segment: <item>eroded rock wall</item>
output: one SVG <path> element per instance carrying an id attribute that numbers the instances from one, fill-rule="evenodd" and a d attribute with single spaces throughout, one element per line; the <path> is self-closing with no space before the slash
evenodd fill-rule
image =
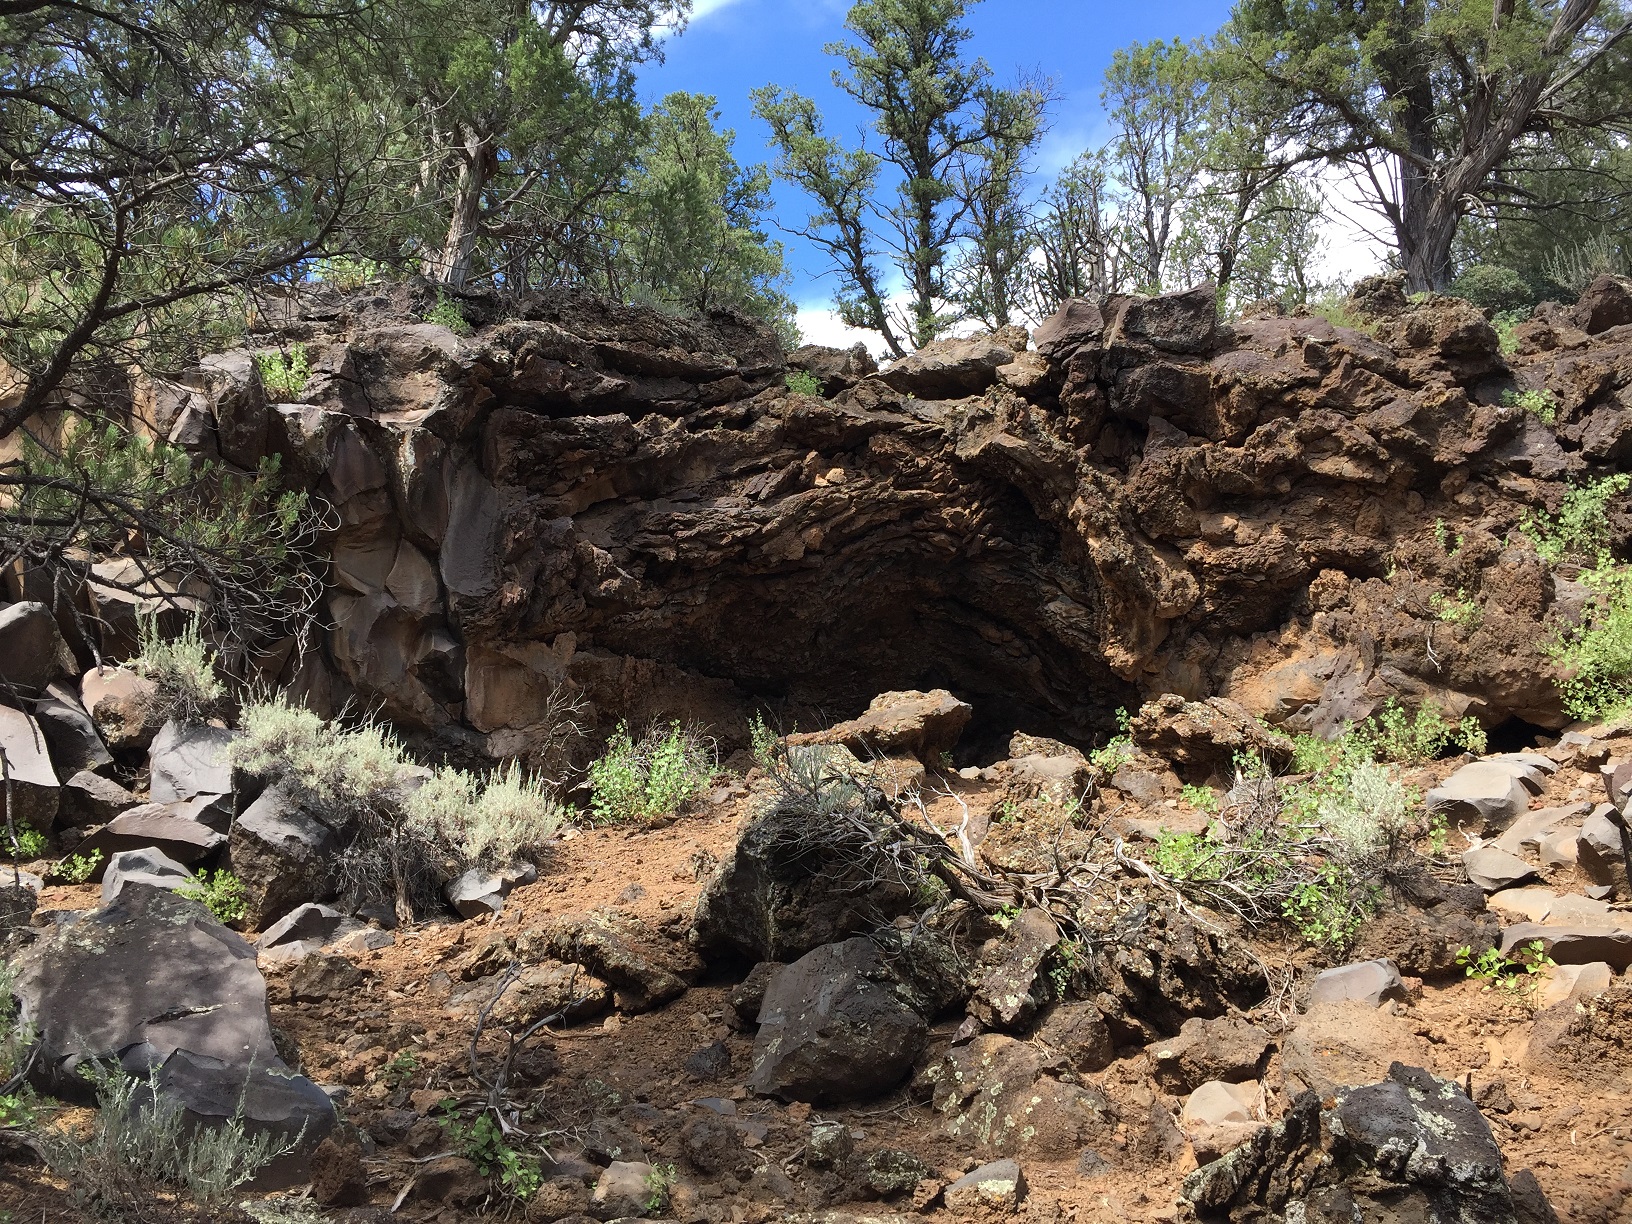
<path id="1" fill-rule="evenodd" d="M 1384 283 L 1367 298 L 1370 334 L 1299 316 L 1217 320 L 1210 291 L 1069 305 L 1027 344 L 1023 332 L 945 342 L 875 374 L 855 355 L 800 350 L 830 399 L 788 393 L 788 361 L 769 333 L 731 315 L 695 321 L 569 298 L 470 307 L 480 326 L 468 339 L 410 317 L 404 296 L 292 302 L 273 336 L 307 343 L 316 371 L 296 404 L 269 404 L 248 355 L 223 355 L 177 390 L 156 429 L 242 464 L 264 450 L 335 510 L 329 635 L 322 656 L 288 663 L 285 676 L 323 708 L 357 694 L 401 722 L 500 756 L 529 751 L 560 685 L 587 695 L 596 719 L 699 716 L 731 736 L 755 701 L 772 698 L 852 715 L 881 689 L 947 687 L 976 704 L 995 739 L 1017 728 L 1084 742 L 1108 728 L 1113 710 L 1154 694 L 1224 695 L 1293 728 L 1332 729 L 1397 695 L 1497 722 L 1514 717 L 1554 727 L 1564 722 L 1544 647 L 1554 619 L 1578 609 L 1584 592 L 1545 569 L 1517 528 L 1530 510 L 1557 507 L 1568 481 L 1624 467 L 1632 451 L 1632 326 L 1555 311 L 1521 327 L 1522 355 L 1504 360 L 1491 326 L 1474 307 L 1448 298 L 1414 306 Z M 1553 424 L 1502 399 L 1518 389 L 1548 389 L 1558 400 Z M 1478 614 L 1452 625 L 1429 603 L 1436 592 L 1472 602 Z"/>

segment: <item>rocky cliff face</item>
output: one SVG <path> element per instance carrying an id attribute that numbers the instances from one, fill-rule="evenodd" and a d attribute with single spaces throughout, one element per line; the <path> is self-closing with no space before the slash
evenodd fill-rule
<path id="1" fill-rule="evenodd" d="M 482 322 L 468 339 L 409 317 L 405 299 L 301 299 L 276 324 L 276 339 L 307 343 L 315 370 L 297 404 L 269 404 L 247 352 L 212 358 L 189 384 L 148 390 L 153 428 L 242 465 L 267 452 L 335 509 L 329 634 L 323 654 L 286 671 L 320 708 L 358 694 L 403 723 L 504 756 L 536 746 L 557 688 L 584 693 L 601 717 L 702 716 L 729 734 L 756 701 L 785 701 L 848 716 L 881 689 L 944 686 L 973 701 L 992 740 L 1018 729 L 1085 742 L 1148 694 L 1223 695 L 1294 729 L 1330 729 L 1395 695 L 1500 722 L 1563 723 L 1545 647 L 1552 620 L 1579 607 L 1582 591 L 1547 572 L 1517 528 L 1528 511 L 1557 506 L 1568 481 L 1623 466 L 1632 454 L 1632 314 L 1621 320 L 1613 283 L 1574 312 L 1546 311 L 1521 328 L 1521 355 L 1505 359 L 1484 316 L 1455 299 L 1412 305 L 1387 283 L 1360 299 L 1370 333 L 1269 313 L 1221 324 L 1208 291 L 1070 306 L 1037 331 L 946 342 L 877 373 L 854 354 L 802 349 L 790 360 L 816 373 L 830 399 L 788 392 L 788 359 L 768 333 L 729 315 L 693 321 L 575 299 L 536 300 Z M 1558 400 L 1552 425 L 1503 396 L 1543 388 Z M 1461 625 L 1439 619 L 1429 599 L 1445 591 L 1479 606 Z"/>

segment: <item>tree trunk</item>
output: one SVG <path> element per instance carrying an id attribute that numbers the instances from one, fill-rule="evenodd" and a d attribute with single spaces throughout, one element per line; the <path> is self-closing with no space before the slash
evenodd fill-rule
<path id="1" fill-rule="evenodd" d="M 449 227 L 441 253 L 425 262 L 425 275 L 456 290 L 463 288 L 470 273 L 476 241 L 479 235 L 482 196 L 488 179 L 492 153 L 488 139 L 467 128 L 460 154 L 459 176 L 455 187 Z"/>

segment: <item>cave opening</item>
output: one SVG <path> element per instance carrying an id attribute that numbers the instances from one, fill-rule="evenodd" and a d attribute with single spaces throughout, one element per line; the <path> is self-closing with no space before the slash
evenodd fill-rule
<path id="1" fill-rule="evenodd" d="M 1531 751 L 1540 748 L 1544 739 L 1550 744 L 1556 736 L 1556 731 L 1525 720 L 1517 716 L 1512 716 L 1487 730 L 1488 748 L 1491 753 L 1504 752 Z"/>
<path id="2" fill-rule="evenodd" d="M 1098 595 L 1091 575 L 1064 559 L 1058 532 L 1038 518 L 1021 494 L 1007 487 L 985 489 L 977 529 L 960 535 L 900 520 L 881 521 L 840 548 L 770 572 L 719 569 L 688 601 L 694 613 L 654 651 L 648 625 L 630 624 L 605 642 L 633 654 L 657 653 L 679 666 L 729 682 L 787 728 L 807 730 L 857 716 L 880 692 L 943 688 L 972 706 L 972 717 L 953 757 L 957 766 L 990 764 L 1008 756 L 1009 741 L 1017 730 L 1091 750 L 1116 731 L 1115 711 L 1139 704 L 1135 688 L 1111 673 L 1097 642 Z"/>

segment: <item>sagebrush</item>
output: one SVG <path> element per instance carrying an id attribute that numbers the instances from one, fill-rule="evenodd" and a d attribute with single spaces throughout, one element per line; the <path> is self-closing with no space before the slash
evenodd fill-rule
<path id="1" fill-rule="evenodd" d="M 204 637 L 197 617 L 188 620 L 176 636 L 165 636 L 156 613 L 138 613 L 138 654 L 129 662 L 137 674 L 154 683 L 154 693 L 144 713 L 149 724 L 172 720 L 185 725 L 201 723 L 219 712 L 228 693 L 217 672 L 218 657 Z"/>

